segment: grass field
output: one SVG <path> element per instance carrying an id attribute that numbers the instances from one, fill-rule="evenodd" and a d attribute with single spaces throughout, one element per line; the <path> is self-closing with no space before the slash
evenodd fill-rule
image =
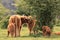
<path id="1" fill-rule="evenodd" d="M 15 37 L 17 38 L 12 37 L 14 38 L 10 37 L 7 37 L 7 29 L 0 29 L 0 40 L 60 40 L 60 35 L 53 35 L 50 37 L 42 37 L 44 36 L 37 37 L 33 36 L 29 36 L 29 32 L 27 27 L 23 27 L 21 31 L 21 37 Z M 54 27 L 53 32 L 59 32 L 60 31 L 60 27 Z"/>

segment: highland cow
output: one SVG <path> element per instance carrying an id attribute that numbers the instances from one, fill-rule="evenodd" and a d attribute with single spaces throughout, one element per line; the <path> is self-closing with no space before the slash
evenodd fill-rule
<path id="1" fill-rule="evenodd" d="M 15 24 L 15 36 L 20 36 L 21 24 L 21 19 L 19 15 L 12 15 L 9 20 L 9 24 L 11 24 L 11 23 Z"/>
<path id="2" fill-rule="evenodd" d="M 8 32 L 8 37 L 9 35 L 10 33 L 12 37 L 15 36 L 15 25 L 12 23 L 10 23 L 7 28 Z"/>
<path id="3" fill-rule="evenodd" d="M 42 27 L 43 35 L 46 36 L 50 36 L 51 35 L 51 31 L 50 27 L 46 26 L 44 26 Z"/>

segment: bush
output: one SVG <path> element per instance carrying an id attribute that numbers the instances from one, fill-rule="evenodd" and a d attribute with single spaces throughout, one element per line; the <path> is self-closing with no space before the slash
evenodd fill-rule
<path id="1" fill-rule="evenodd" d="M 5 16 L 7 17 L 3 17 L 5 18 L 1 20 L 0 23 L 0 27 L 3 29 L 7 28 L 9 16 Z"/>

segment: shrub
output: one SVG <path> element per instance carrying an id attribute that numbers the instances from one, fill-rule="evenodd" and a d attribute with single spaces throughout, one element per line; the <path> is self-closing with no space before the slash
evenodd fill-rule
<path id="1" fill-rule="evenodd" d="M 3 17 L 5 18 L 1 20 L 0 23 L 0 27 L 3 28 L 7 28 L 9 16 L 5 16 L 7 17 Z"/>

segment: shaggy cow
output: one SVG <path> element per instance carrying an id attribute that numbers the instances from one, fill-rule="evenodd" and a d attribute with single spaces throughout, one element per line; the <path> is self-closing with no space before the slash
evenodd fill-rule
<path id="1" fill-rule="evenodd" d="M 35 35 L 35 30 L 34 29 L 36 25 L 36 21 L 37 20 L 33 19 L 29 21 L 28 26 L 28 27 L 31 35 L 32 32 L 32 30 Z"/>
<path id="2" fill-rule="evenodd" d="M 42 27 L 43 35 L 46 36 L 50 36 L 51 35 L 51 31 L 49 27 L 48 26 L 44 26 Z"/>
<path id="3" fill-rule="evenodd" d="M 9 24 L 13 23 L 14 25 L 15 23 L 15 36 L 20 36 L 20 32 L 21 30 L 22 24 L 27 23 L 30 35 L 32 32 L 32 30 L 35 25 L 35 19 L 32 19 L 32 16 L 22 16 L 16 15 L 12 15 L 9 20 Z"/>
<path id="4" fill-rule="evenodd" d="M 37 20 L 33 19 L 32 20 L 32 16 L 21 16 L 21 24 L 27 23 L 29 31 L 29 34 L 31 34 L 33 30 L 34 25 L 35 27 L 35 21 Z"/>
<path id="5" fill-rule="evenodd" d="M 9 20 L 9 24 L 13 23 L 14 25 L 15 23 L 15 36 L 20 36 L 20 32 L 21 24 L 21 19 L 19 15 L 12 15 Z"/>
<path id="6" fill-rule="evenodd" d="M 8 37 L 10 33 L 12 37 L 14 36 L 15 32 L 15 25 L 12 23 L 10 23 L 7 28 L 8 32 Z"/>

